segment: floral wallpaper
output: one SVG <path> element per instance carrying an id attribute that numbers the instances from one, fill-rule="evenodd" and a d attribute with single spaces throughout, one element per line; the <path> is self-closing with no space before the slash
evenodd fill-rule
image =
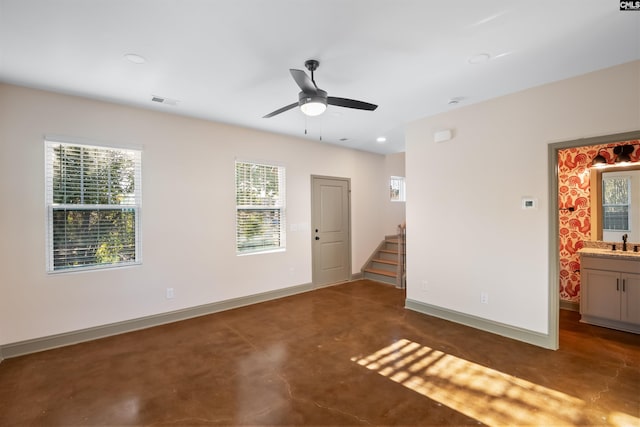
<path id="1" fill-rule="evenodd" d="M 580 299 L 580 261 L 577 252 L 583 245 L 583 240 L 590 240 L 591 235 L 590 208 L 590 168 L 592 159 L 599 153 L 606 158 L 608 163 L 613 164 L 615 159 L 612 146 L 635 144 L 633 153 L 630 155 L 632 162 L 640 161 L 640 140 L 635 140 L 616 143 L 573 148 L 560 150 L 558 154 L 559 226 L 560 289 L 560 299 L 578 303 Z"/>

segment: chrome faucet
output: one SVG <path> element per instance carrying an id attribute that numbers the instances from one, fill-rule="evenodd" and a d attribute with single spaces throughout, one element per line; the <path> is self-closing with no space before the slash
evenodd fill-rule
<path id="1" fill-rule="evenodd" d="M 625 234 L 622 236 L 623 244 L 622 251 L 627 251 L 627 242 L 628 236 L 629 235 Z"/>

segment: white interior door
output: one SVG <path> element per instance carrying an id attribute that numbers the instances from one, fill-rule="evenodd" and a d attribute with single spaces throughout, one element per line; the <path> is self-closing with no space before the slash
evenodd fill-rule
<path id="1" fill-rule="evenodd" d="M 314 286 L 320 286 L 347 281 L 351 279 L 350 232 L 350 180 L 341 178 L 318 177 L 312 176 L 312 247 L 313 267 L 312 278 Z"/>

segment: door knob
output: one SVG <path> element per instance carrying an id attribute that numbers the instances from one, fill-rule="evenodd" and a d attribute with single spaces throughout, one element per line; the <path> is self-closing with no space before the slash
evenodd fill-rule
<path id="1" fill-rule="evenodd" d="M 319 240 L 321 239 L 317 236 L 316 235 L 315 240 Z"/>

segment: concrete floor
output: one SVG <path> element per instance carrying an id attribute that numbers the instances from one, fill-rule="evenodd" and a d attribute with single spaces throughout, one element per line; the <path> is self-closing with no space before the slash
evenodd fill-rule
<path id="1" fill-rule="evenodd" d="M 404 293 L 390 286 L 363 280 L 203 317 L 2 361 L 0 365 L 0 426 L 45 425 L 399 425 L 640 425 L 640 336 L 582 324 L 577 313 L 561 310 L 560 351 L 550 351 L 403 309 Z"/>

